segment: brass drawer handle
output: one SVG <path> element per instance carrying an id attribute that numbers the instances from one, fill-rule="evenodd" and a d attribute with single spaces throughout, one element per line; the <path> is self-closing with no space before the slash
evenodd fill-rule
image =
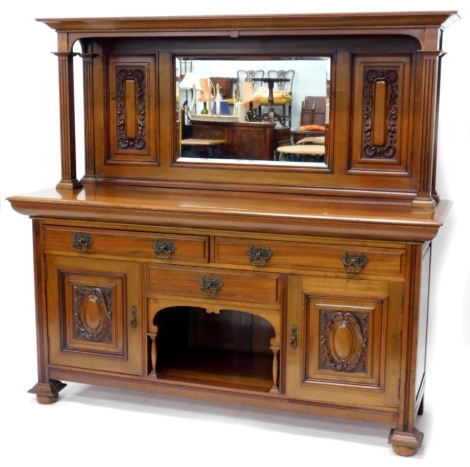
<path id="1" fill-rule="evenodd" d="M 166 240 L 156 239 L 153 245 L 153 248 L 155 252 L 156 257 L 160 259 L 169 259 L 175 251 L 176 247 L 172 240 Z"/>
<path id="2" fill-rule="evenodd" d="M 273 254 L 267 245 L 265 248 L 259 247 L 251 246 L 246 253 L 249 257 L 250 262 L 253 266 L 262 267 L 267 265 L 269 261 Z"/>
<path id="3" fill-rule="evenodd" d="M 346 251 L 342 257 L 341 256 L 341 260 L 344 266 L 344 270 L 348 273 L 353 274 L 359 274 L 364 268 L 368 262 L 368 260 L 364 253 L 358 254 L 350 254 Z"/>
<path id="4" fill-rule="evenodd" d="M 91 235 L 84 233 L 75 232 L 72 237 L 71 239 L 72 243 L 72 246 L 75 251 L 82 252 L 86 252 L 91 246 L 93 242 Z"/>
<path id="5" fill-rule="evenodd" d="M 219 277 L 214 278 L 212 277 L 202 276 L 199 282 L 201 286 L 201 290 L 204 295 L 209 296 L 215 296 L 219 292 L 221 288 L 224 284 Z"/>

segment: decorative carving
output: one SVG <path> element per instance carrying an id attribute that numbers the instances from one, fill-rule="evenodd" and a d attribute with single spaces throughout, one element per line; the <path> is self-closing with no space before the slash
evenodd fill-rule
<path id="1" fill-rule="evenodd" d="M 368 331 L 368 314 L 363 312 L 349 312 L 326 310 L 321 310 L 320 322 L 320 343 L 321 347 L 320 358 L 320 368 L 338 371 L 349 372 L 366 372 L 366 358 Z"/>
<path id="2" fill-rule="evenodd" d="M 101 287 L 93 287 L 74 285 L 73 290 L 74 335 L 78 339 L 97 342 L 112 342 L 112 289 Z"/>
<path id="3" fill-rule="evenodd" d="M 145 73 L 143 68 L 118 68 L 116 77 L 117 85 L 116 97 L 117 113 L 118 139 L 118 144 L 121 149 L 135 149 L 140 150 L 145 148 L 146 144 L 146 116 L 145 93 Z M 136 131 L 129 131 L 129 127 L 133 127 L 137 122 L 137 127 Z M 132 104 L 136 108 L 127 108 L 126 104 Z M 136 119 L 136 122 L 127 120 Z M 136 94 L 131 96 L 127 94 Z"/>
<path id="4" fill-rule="evenodd" d="M 363 138 L 362 155 L 364 158 L 385 159 L 391 159 L 396 156 L 398 101 L 398 73 L 393 69 L 372 68 L 365 71 L 364 88 L 363 94 L 364 98 L 363 105 Z M 373 138 L 374 122 L 374 113 L 376 82 L 386 82 L 386 90 L 385 120 L 386 130 L 384 140 L 384 144 L 380 145 L 374 144 Z"/>

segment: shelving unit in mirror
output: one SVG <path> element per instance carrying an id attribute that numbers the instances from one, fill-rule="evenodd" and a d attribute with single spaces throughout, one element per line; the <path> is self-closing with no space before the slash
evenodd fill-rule
<path id="1" fill-rule="evenodd" d="M 67 381 L 116 387 L 223 402 L 375 422 L 393 426 L 389 441 L 399 455 L 414 455 L 420 447 L 423 435 L 415 425 L 423 407 L 432 242 L 444 222 L 450 203 L 439 198 L 435 185 L 437 117 L 443 30 L 459 17 L 455 11 L 414 13 L 237 17 L 173 18 L 78 18 L 39 20 L 57 31 L 61 117 L 62 175 L 56 188 L 8 198 L 16 212 L 32 217 L 34 237 L 38 366 L 38 382 L 31 390 L 41 404 L 56 402 Z M 73 61 L 82 59 L 85 126 L 85 174 L 79 181 L 76 172 Z M 267 96 L 263 76 L 290 76 L 277 82 L 271 78 Z M 79 57 L 71 48 L 78 41 L 82 48 Z M 275 87 L 290 81 L 290 88 Z"/>

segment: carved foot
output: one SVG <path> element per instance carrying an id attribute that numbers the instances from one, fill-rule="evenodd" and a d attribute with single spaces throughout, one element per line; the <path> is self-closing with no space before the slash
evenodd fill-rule
<path id="1" fill-rule="evenodd" d="M 59 396 L 59 392 L 67 385 L 57 380 L 50 380 L 49 383 L 37 383 L 33 388 L 28 391 L 30 393 L 36 394 L 36 398 L 38 403 L 43 404 L 51 404 L 58 401 Z"/>
<path id="2" fill-rule="evenodd" d="M 388 441 L 393 447 L 395 453 L 401 456 L 411 456 L 415 455 L 421 446 L 424 434 L 415 428 L 412 432 L 399 431 L 396 429 L 392 429 L 390 433 Z"/>

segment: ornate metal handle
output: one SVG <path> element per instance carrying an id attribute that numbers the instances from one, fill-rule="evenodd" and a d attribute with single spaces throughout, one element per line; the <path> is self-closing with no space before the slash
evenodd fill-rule
<path id="1" fill-rule="evenodd" d="M 364 253 L 358 254 L 350 254 L 346 251 L 342 257 L 341 256 L 341 260 L 344 266 L 344 270 L 348 273 L 353 274 L 359 274 L 364 268 L 368 262 L 368 260 Z"/>
<path id="2" fill-rule="evenodd" d="M 169 259 L 172 255 L 176 248 L 172 240 L 166 240 L 156 239 L 153 245 L 153 248 L 155 252 L 156 257 L 160 259 Z"/>
<path id="3" fill-rule="evenodd" d="M 267 246 L 265 248 L 259 247 L 251 246 L 246 253 L 249 257 L 250 262 L 253 266 L 262 267 L 267 265 L 269 261 L 273 254 Z"/>
<path id="4" fill-rule="evenodd" d="M 298 329 L 296 325 L 292 325 L 291 328 L 291 337 L 290 346 L 294 349 L 296 349 L 298 345 L 297 336 L 297 331 Z"/>
<path id="5" fill-rule="evenodd" d="M 132 329 L 136 329 L 137 325 L 137 310 L 135 306 L 134 305 L 131 309 L 131 319 L 130 324 L 129 324 Z"/>
<path id="6" fill-rule="evenodd" d="M 85 233 L 81 233 L 75 232 L 72 237 L 71 239 L 72 243 L 72 246 L 75 251 L 82 252 L 86 252 L 91 246 L 93 242 L 91 235 Z"/>
<path id="7" fill-rule="evenodd" d="M 215 278 L 211 277 L 202 276 L 200 280 L 201 290 L 204 295 L 209 296 L 215 296 L 219 292 L 221 288 L 224 284 L 220 278 L 218 277 Z"/>

